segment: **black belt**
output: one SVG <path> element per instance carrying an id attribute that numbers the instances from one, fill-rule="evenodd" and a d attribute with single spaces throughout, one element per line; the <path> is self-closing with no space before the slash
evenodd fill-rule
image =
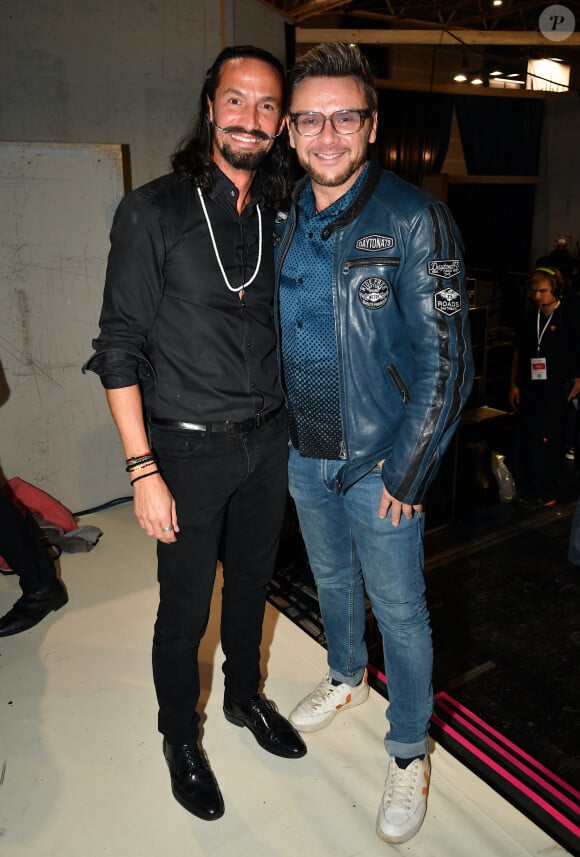
<path id="1" fill-rule="evenodd" d="M 228 420 L 221 422 L 215 422 L 204 424 L 195 423 L 186 421 L 163 419 L 155 417 L 149 417 L 149 421 L 152 425 L 202 433 L 208 435 L 215 434 L 238 435 L 245 434 L 260 428 L 278 415 L 284 409 L 282 404 L 277 409 L 265 415 L 259 414 L 240 422 L 236 422 Z"/>

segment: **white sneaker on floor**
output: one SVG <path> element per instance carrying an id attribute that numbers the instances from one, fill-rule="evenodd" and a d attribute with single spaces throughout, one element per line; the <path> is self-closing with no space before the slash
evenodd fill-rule
<path id="1" fill-rule="evenodd" d="M 340 711 L 362 704 L 369 696 L 369 687 L 367 681 L 367 670 L 359 684 L 354 687 L 344 683 L 333 685 L 330 675 L 325 676 L 315 690 L 305 697 L 291 712 L 289 716 L 290 723 L 299 731 L 304 732 L 316 731 L 327 726 Z"/>
<path id="2" fill-rule="evenodd" d="M 425 756 L 424 760 L 416 759 L 406 768 L 399 768 L 394 758 L 389 758 L 384 792 L 377 817 L 376 830 L 379 837 L 386 842 L 395 843 L 404 843 L 417 833 L 425 817 L 430 775 L 430 766 L 429 757 Z"/>

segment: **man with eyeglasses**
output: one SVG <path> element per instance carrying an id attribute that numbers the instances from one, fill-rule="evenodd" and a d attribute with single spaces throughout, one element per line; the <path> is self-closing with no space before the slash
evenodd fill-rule
<path id="1" fill-rule="evenodd" d="M 370 68 L 358 48 L 341 43 L 319 45 L 300 58 L 290 76 L 290 111 L 287 118 L 290 142 L 306 175 L 296 188 L 292 208 L 277 226 L 277 318 L 291 439 L 289 481 L 317 588 L 328 648 L 328 675 L 292 710 L 289 720 L 298 731 L 313 732 L 328 725 L 339 712 L 367 700 L 367 650 L 364 642 L 366 593 L 383 637 L 389 699 L 386 784 L 377 819 L 377 834 L 386 842 L 403 843 L 417 833 L 425 815 L 430 773 L 428 727 L 432 710 L 432 644 L 423 573 L 423 501 L 469 394 L 473 375 L 461 239 L 448 210 L 441 202 L 369 161 L 369 148 L 377 135 L 377 97 Z"/>

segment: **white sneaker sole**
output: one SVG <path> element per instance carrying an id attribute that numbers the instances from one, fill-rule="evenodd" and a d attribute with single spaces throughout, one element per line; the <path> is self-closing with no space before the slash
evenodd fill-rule
<path id="1" fill-rule="evenodd" d="M 412 828 L 408 829 L 403 833 L 397 834 L 390 834 L 383 831 L 380 826 L 381 810 L 379 810 L 376 825 L 376 832 L 380 839 L 391 844 L 400 844 L 412 839 L 420 829 L 424 820 L 426 812 L 416 821 Z"/>

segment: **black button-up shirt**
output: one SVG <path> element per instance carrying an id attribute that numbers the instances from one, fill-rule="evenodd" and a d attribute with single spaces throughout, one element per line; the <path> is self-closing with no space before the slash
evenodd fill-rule
<path id="1" fill-rule="evenodd" d="M 273 320 L 273 214 L 260 206 L 262 221 L 262 260 L 258 274 L 241 298 L 229 290 L 221 274 L 195 184 L 170 173 L 128 194 L 118 207 L 113 223 L 99 336 L 92 342 L 96 353 L 84 366 L 100 375 L 104 388 L 119 388 L 141 383 L 145 406 L 151 416 L 193 422 L 240 421 L 258 413 L 265 414 L 278 408 L 283 399 L 278 379 Z M 231 286 L 235 289 L 252 277 L 258 261 L 260 239 L 256 198 L 239 215 L 236 206 L 238 191 L 234 184 L 216 168 L 217 182 L 204 199 L 221 260 Z"/>

